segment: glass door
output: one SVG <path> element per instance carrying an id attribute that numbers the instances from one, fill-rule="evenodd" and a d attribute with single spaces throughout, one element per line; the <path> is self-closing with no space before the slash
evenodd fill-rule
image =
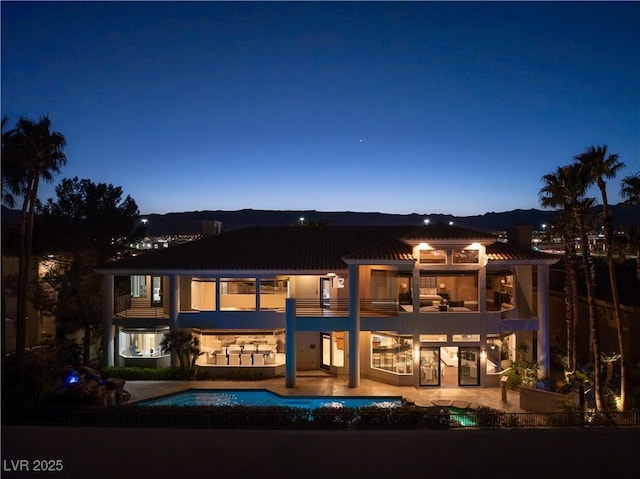
<path id="1" fill-rule="evenodd" d="M 479 385 L 480 357 L 480 349 L 477 347 L 459 347 L 458 357 L 459 365 L 458 369 L 459 371 L 459 386 L 475 385 Z"/>
<path id="2" fill-rule="evenodd" d="M 331 359 L 331 334 L 322 332 L 321 335 L 321 368 L 328 370 L 330 369 Z"/>
<path id="3" fill-rule="evenodd" d="M 158 276 L 152 276 L 152 292 L 153 290 L 151 301 L 151 307 L 159 307 L 163 305 L 162 282 L 162 277 Z"/>
<path id="4" fill-rule="evenodd" d="M 320 278 L 321 302 L 321 308 L 330 309 L 330 298 L 331 278 Z"/>
<path id="5" fill-rule="evenodd" d="M 420 347 L 420 386 L 440 386 L 440 353 L 438 347 Z"/>

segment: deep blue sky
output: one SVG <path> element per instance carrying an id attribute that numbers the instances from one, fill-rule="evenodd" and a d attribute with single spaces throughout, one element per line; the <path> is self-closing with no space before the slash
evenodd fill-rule
<path id="1" fill-rule="evenodd" d="M 34 119 L 49 113 L 54 129 L 66 135 L 68 163 L 52 184 L 41 187 L 41 200 L 54 196 L 54 187 L 63 178 L 79 177 L 119 186 L 136 200 L 142 214 L 205 210 L 272 209 L 470 215 L 521 208 L 539 208 L 540 179 L 592 145 L 607 144 L 628 166 L 609 186 L 610 202 L 618 202 L 619 178 L 640 171 L 640 2 L 494 2 L 347 2 L 136 2 L 2 2 L 2 111 L 12 127 L 20 115 Z"/>

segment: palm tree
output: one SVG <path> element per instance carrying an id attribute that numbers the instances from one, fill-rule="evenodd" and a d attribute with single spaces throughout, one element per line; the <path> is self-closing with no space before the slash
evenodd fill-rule
<path id="1" fill-rule="evenodd" d="M 632 207 L 640 205 L 640 172 L 632 174 L 622 179 L 622 183 L 620 193 L 625 200 L 623 205 Z M 640 227 L 637 225 L 633 225 L 625 232 L 631 253 L 636 259 L 636 274 L 639 281 L 640 281 Z"/>
<path id="2" fill-rule="evenodd" d="M 185 379 L 191 379 L 195 376 L 196 366 L 196 361 L 199 356 L 203 354 L 200 349 L 199 339 L 191 334 L 191 330 L 187 329 L 175 329 L 166 333 L 161 341 L 160 346 L 163 353 L 171 352 L 177 355 L 180 363 L 180 367 L 184 370 Z"/>
<path id="3" fill-rule="evenodd" d="M 606 145 L 594 147 L 590 146 L 581 154 L 574 158 L 585 171 L 587 178 L 587 186 L 595 183 L 600 191 L 602 199 L 603 211 L 603 223 L 606 253 L 613 306 L 614 321 L 616 325 L 620 358 L 621 388 L 620 404 L 621 410 L 625 411 L 626 399 L 626 374 L 622 320 L 620 310 L 619 293 L 617 283 L 613 242 L 614 238 L 613 218 L 608 203 L 605 178 L 610 179 L 615 178 L 616 174 L 625 166 L 623 162 L 619 161 L 619 154 L 608 154 Z"/>
<path id="4" fill-rule="evenodd" d="M 23 198 L 19 238 L 19 279 L 17 299 L 16 358 L 16 365 L 18 385 L 18 393 L 20 394 L 24 381 L 26 337 L 26 304 L 33 239 L 33 228 L 39 183 L 41 179 L 46 182 L 53 182 L 53 175 L 59 172 L 62 165 L 66 164 L 66 157 L 63 152 L 66 142 L 62 134 L 51 130 L 51 121 L 45 114 L 36 122 L 21 117 L 16 124 L 15 128 L 3 135 L 3 167 L 8 164 L 10 174 L 6 176 L 9 190 Z"/>
<path id="5" fill-rule="evenodd" d="M 576 234 L 576 228 L 573 213 L 570 209 L 566 208 L 556 212 L 556 219 L 551 225 L 551 230 L 559 234 L 564 244 L 565 290 L 565 296 L 566 316 L 565 320 L 567 340 L 567 371 L 574 372 L 578 366 L 576 345 L 577 341 L 577 331 L 579 316 L 578 308 L 579 300 L 578 290 L 577 255 L 575 238 Z"/>
<path id="6" fill-rule="evenodd" d="M 540 191 L 540 201 L 542 206 L 546 208 L 567 208 L 571 210 L 578 230 L 585 271 L 585 279 L 590 330 L 590 344 L 594 369 L 594 386 L 596 405 L 597 409 L 601 410 L 603 406 L 602 386 L 600 379 L 600 352 L 598 320 L 596 314 L 594 291 L 595 287 L 595 274 L 592 260 L 588 245 L 588 239 L 586 227 L 586 213 L 592 208 L 594 201 L 590 198 L 584 198 L 587 182 L 584 170 L 575 164 L 558 167 L 555 172 L 544 175 L 542 179 L 544 185 Z"/>
<path id="7" fill-rule="evenodd" d="M 640 205 L 640 172 L 632 174 L 622 179 L 622 183 L 620 192 L 621 196 L 625 199 L 625 205 L 632 206 L 636 206 Z"/>

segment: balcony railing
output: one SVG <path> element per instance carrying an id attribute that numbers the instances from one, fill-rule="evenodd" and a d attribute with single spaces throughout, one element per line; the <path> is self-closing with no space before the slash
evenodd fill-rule
<path id="1" fill-rule="evenodd" d="M 323 300 L 316 298 L 296 298 L 296 316 L 322 316 L 345 317 L 349 315 L 349 298 L 334 298 Z M 126 294 L 116 298 L 114 307 L 116 316 L 122 318 L 167 318 L 168 316 L 162 307 L 142 306 L 133 302 L 130 295 Z M 360 315 L 370 317 L 389 317 L 398 316 L 400 309 L 399 301 L 392 299 L 359 299 Z M 247 309 L 237 308 L 243 311 L 255 311 L 255 309 Z"/>
<path id="2" fill-rule="evenodd" d="M 318 298 L 296 298 L 296 316 L 348 316 L 349 312 L 349 298 L 334 298 L 322 300 Z M 395 316 L 399 314 L 399 301 L 392 299 L 360 299 L 359 303 L 361 316 Z"/>
<path id="3" fill-rule="evenodd" d="M 168 318 L 168 314 L 164 310 L 162 306 L 155 306 L 135 304 L 132 300 L 130 293 L 115 298 L 114 312 L 117 317 L 122 318 Z"/>

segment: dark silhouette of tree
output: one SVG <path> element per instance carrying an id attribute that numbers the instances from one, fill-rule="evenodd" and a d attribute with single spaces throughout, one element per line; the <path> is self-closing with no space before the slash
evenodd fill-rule
<path id="1" fill-rule="evenodd" d="M 201 354 L 199 339 L 191 334 L 191 329 L 175 329 L 166 333 L 161 341 L 160 345 L 162 353 L 174 353 L 178 358 L 186 380 L 194 379 L 196 371 L 196 360 Z"/>
<path id="2" fill-rule="evenodd" d="M 624 204 L 630 206 L 636 206 L 640 205 L 640 173 L 636 173 L 625 177 L 622 181 L 620 192 L 621 196 L 625 199 Z"/>
<path id="3" fill-rule="evenodd" d="M 27 291 L 31 266 L 35 213 L 38 202 L 38 190 L 40 181 L 52 182 L 55 174 L 59 173 L 61 166 L 65 165 L 67 160 L 63 151 L 66 145 L 65 137 L 60 133 L 51 130 L 51 120 L 45 114 L 37 122 L 26 118 L 20 118 L 13 129 L 2 134 L 3 201 L 10 201 L 6 195 L 22 198 L 20 230 L 19 231 L 19 256 L 16 331 L 16 368 L 18 397 L 22 394 L 25 368 Z M 3 118 L 3 127 L 6 122 Z"/>
<path id="4" fill-rule="evenodd" d="M 601 361 L 600 352 L 599 327 L 595 304 L 595 274 L 593 262 L 588 245 L 588 237 L 586 225 L 586 216 L 593 206 L 595 200 L 584 197 L 588 180 L 584 170 L 576 164 L 559 167 L 554 172 L 544 175 L 542 179 L 544 184 L 540 192 L 540 202 L 543 207 L 548 208 L 570 209 L 573 213 L 580 239 L 580 245 L 585 271 L 585 278 L 590 331 L 591 360 L 594 367 L 594 392 L 597 409 L 602 410 L 604 404 L 603 400 L 600 361 Z"/>
<path id="5" fill-rule="evenodd" d="M 587 178 L 587 187 L 595 183 L 601 194 L 603 210 L 603 224 L 606 254 L 612 298 L 614 319 L 617 331 L 620 365 L 621 384 L 620 407 L 622 411 L 626 411 L 626 373 L 624 339 L 624 330 L 621 317 L 619 294 L 616 276 L 616 259 L 614 255 L 614 238 L 613 217 L 609 207 L 605 180 L 615 178 L 616 174 L 625 166 L 619 159 L 619 154 L 608 154 L 607 145 L 594 147 L 590 146 L 582 153 L 574 158 L 578 163 L 579 167 L 583 169 Z"/>
<path id="6" fill-rule="evenodd" d="M 94 338 L 100 330 L 102 304 L 101 291 L 101 277 L 94 270 L 115 255 L 119 247 L 117 239 L 126 236 L 132 229 L 139 210 L 134 200 L 129 196 L 123 199 L 122 188 L 102 183 L 95 184 L 91 180 L 74 178 L 64 179 L 56 188 L 56 200 L 50 199 L 41 208 L 41 220 L 50 242 L 57 251 L 65 252 L 60 257 L 68 256 L 68 261 L 59 261 L 59 268 L 45 278 L 57 293 L 57 300 L 54 313 L 57 321 L 57 336 L 61 337 L 80 328 L 84 329 L 83 352 L 83 362 L 89 364 L 90 348 Z"/>

